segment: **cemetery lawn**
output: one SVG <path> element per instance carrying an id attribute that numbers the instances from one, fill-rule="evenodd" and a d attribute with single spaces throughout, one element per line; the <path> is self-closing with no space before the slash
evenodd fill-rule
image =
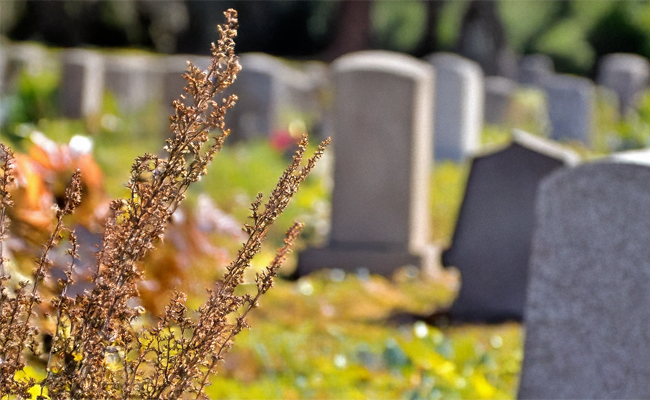
<path id="1" fill-rule="evenodd" d="M 515 397 L 522 355 L 523 338 L 521 326 L 516 323 L 493 325 L 464 325 L 436 328 L 414 318 L 412 314 L 427 314 L 437 307 L 448 305 L 454 295 L 454 280 L 444 276 L 428 281 L 402 274 L 392 281 L 379 276 L 369 276 L 322 271 L 293 282 L 280 280 L 262 300 L 250 319 L 252 328 L 240 335 L 208 392 L 209 398 L 248 399 L 344 399 L 386 398 L 395 399 L 506 399 Z"/>
<path id="2" fill-rule="evenodd" d="M 409 270 L 400 271 L 393 280 L 366 274 L 345 274 L 336 270 L 332 272 L 321 271 L 295 281 L 278 279 L 275 286 L 260 300 L 260 307 L 250 314 L 251 329 L 241 333 L 207 392 L 212 399 L 350 399 L 359 398 L 440 399 L 515 398 L 523 350 L 523 332 L 520 324 L 446 326 L 438 329 L 417 318 L 450 305 L 456 293 L 457 281 L 452 274 L 439 274 L 434 278 L 422 279 Z M 288 162 L 284 155 L 263 142 L 228 143 L 197 188 L 189 193 L 188 204 L 192 204 L 200 192 L 206 191 L 219 207 L 244 223 L 251 202 L 258 191 L 268 192 Z M 331 160 L 326 156 L 303 185 L 284 215 L 276 222 L 253 269 L 258 270 L 264 267 L 282 241 L 284 230 L 295 220 L 306 222 L 306 229 L 295 251 L 325 243 L 329 213 L 330 174 Z M 160 138 L 144 132 L 140 135 L 124 134 L 120 127 L 127 127 L 132 122 L 127 118 L 115 117 L 115 121 L 104 121 L 96 133 L 94 156 L 105 175 L 106 190 L 111 197 L 126 195 L 122 182 L 126 180 L 133 156 L 156 148 Z M 437 165 L 431 178 L 432 233 L 436 243 L 449 244 L 468 169 L 452 163 Z M 25 130 L 37 129 L 60 143 L 67 143 L 74 134 L 87 133 L 84 126 L 74 121 L 42 120 Z M 187 278 L 219 275 L 219 267 L 204 261 L 186 274 Z M 203 302 L 207 281 L 201 280 L 194 291 L 188 292 L 188 306 L 195 309 Z M 0 141 L 15 144 L 19 152 L 25 148 L 19 140 L 0 135 Z M 295 254 L 280 273 L 288 274 L 295 266 Z M 225 248 L 236 247 L 237 243 L 219 243 Z M 246 278 L 254 283 L 254 270 Z"/>
<path id="3" fill-rule="evenodd" d="M 208 392 L 209 398 L 256 399 L 285 398 L 305 399 L 382 398 L 434 399 L 515 398 L 517 390 L 523 345 L 523 333 L 520 323 L 493 325 L 464 325 L 436 328 L 418 319 L 451 304 L 457 292 L 457 280 L 453 274 L 443 273 L 424 280 L 407 270 L 401 271 L 391 280 L 376 275 L 348 274 L 334 270 L 318 272 L 294 281 L 279 279 L 274 287 L 260 300 L 260 307 L 250 314 L 251 329 L 240 334 Z M 216 200 L 219 205 L 243 221 L 246 201 L 251 201 L 256 193 L 274 182 L 286 162 L 263 142 L 226 146 L 201 184 Z M 297 218 L 307 223 L 303 241 L 296 250 L 324 243 L 325 236 L 318 227 L 328 218 L 329 206 L 328 160 L 324 159 L 303 186 L 270 238 L 270 243 L 279 243 L 284 225 Z M 442 245 L 449 242 L 464 189 L 468 168 L 448 162 L 436 166 L 432 175 L 432 231 L 434 240 Z M 284 273 L 288 274 L 296 266 L 294 257 L 287 262 Z M 274 245 L 269 245 L 262 259 L 271 257 Z M 260 260 L 253 267 L 262 269 L 265 260 Z M 253 283 L 252 270 L 248 278 Z"/>

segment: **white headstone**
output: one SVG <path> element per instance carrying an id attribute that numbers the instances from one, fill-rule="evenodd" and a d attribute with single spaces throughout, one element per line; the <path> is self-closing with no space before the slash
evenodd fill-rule
<path id="1" fill-rule="evenodd" d="M 23 72 L 32 75 L 38 74 L 48 68 L 52 68 L 54 64 L 51 59 L 48 49 L 41 45 L 29 42 L 14 42 L 4 46 L 3 52 L 6 58 L 3 76 L 3 92 L 8 93 L 14 92 L 17 88 L 18 79 Z"/>
<path id="2" fill-rule="evenodd" d="M 459 162 L 479 149 L 483 118 L 483 110 L 484 92 L 483 73 L 478 63 L 452 53 L 434 53 L 425 59 L 434 66 L 436 73 L 435 112 L 435 133 L 434 156 L 436 161 L 449 159 Z"/>
<path id="3" fill-rule="evenodd" d="M 340 268 L 353 271 L 358 268 L 367 268 L 370 272 L 389 275 L 399 267 L 409 265 L 429 268 L 434 261 L 429 242 L 429 185 L 432 157 L 432 125 L 434 70 L 426 63 L 406 55 L 383 51 L 366 51 L 346 55 L 336 60 L 332 65 L 335 83 L 334 112 L 335 131 L 333 138 L 335 165 L 331 231 L 328 245 L 324 248 L 308 250 L 300 254 L 298 272 L 304 274 L 322 268 Z"/>

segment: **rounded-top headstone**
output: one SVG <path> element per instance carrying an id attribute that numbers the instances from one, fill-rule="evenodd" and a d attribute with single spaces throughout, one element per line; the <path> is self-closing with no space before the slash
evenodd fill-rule
<path id="1" fill-rule="evenodd" d="M 427 63 L 407 55 L 385 51 L 364 51 L 344 55 L 332 64 L 334 87 L 334 126 L 333 145 L 335 164 L 331 230 L 328 247 L 304 251 L 299 258 L 299 272 L 306 273 L 321 268 L 340 268 L 353 271 L 358 268 L 367 268 L 370 272 L 389 275 L 400 267 L 408 265 L 423 267 L 434 264 L 429 242 L 428 190 L 431 164 L 434 69 Z"/>
<path id="2" fill-rule="evenodd" d="M 424 58 L 436 69 L 435 118 L 434 139 L 435 160 L 449 159 L 460 162 L 479 149 L 483 119 L 484 85 L 483 81 L 484 77 L 483 71 L 478 63 L 453 53 L 435 53 Z"/>

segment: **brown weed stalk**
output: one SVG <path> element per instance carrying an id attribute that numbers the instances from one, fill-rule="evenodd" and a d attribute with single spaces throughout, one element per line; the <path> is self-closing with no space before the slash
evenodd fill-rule
<path id="1" fill-rule="evenodd" d="M 31 280 L 19 282 L 15 290 L 10 290 L 5 258 L 0 255 L 0 399 L 9 394 L 21 398 L 31 397 L 28 391 L 36 387 L 40 398 L 67 399 L 127 399 L 134 398 L 161 399 L 202 398 L 206 386 L 238 333 L 247 327 L 246 316 L 258 303 L 259 298 L 271 288 L 279 268 L 303 226 L 297 222 L 287 232 L 285 244 L 265 271 L 257 275 L 257 293 L 236 295 L 234 290 L 243 280 L 243 275 L 260 248 L 270 226 L 282 212 L 321 156 L 329 140 L 322 143 L 312 157 L 302 165 L 308 137 L 303 137 L 291 163 L 264 205 L 261 193 L 251 205 L 251 223 L 243 227 L 248 237 L 235 259 L 228 267 L 224 278 L 209 290 L 208 300 L 196 311 L 190 312 L 185 305 L 186 295 L 176 292 L 157 322 L 148 326 L 144 309 L 139 305 L 137 283 L 143 279 L 141 260 L 164 235 L 168 221 L 183 199 L 189 186 L 200 179 L 228 136 L 224 121 L 225 112 L 235 104 L 237 98 L 234 94 L 218 102 L 213 99 L 233 82 L 241 68 L 234 53 L 234 39 L 237 34 L 237 13 L 228 9 L 225 23 L 219 26 L 219 41 L 212 45 L 212 61 L 207 71 L 202 71 L 190 63 L 183 77 L 187 80 L 186 95 L 173 102 L 175 113 L 169 120 L 173 135 L 164 148 L 168 157 L 147 154 L 135 160 L 127 186 L 131 192 L 130 198 L 112 201 L 93 280 L 94 288 L 74 298 L 67 297 L 67 290 L 74 280 L 75 261 L 78 257 L 78 247 L 75 234 L 63 226 L 63 218 L 73 212 L 80 202 L 80 173 L 76 172 L 68 189 L 64 207 L 56 212 L 56 224 L 37 264 Z M 38 284 L 47 278 L 51 264 L 48 254 L 64 236 L 68 236 L 70 261 L 64 278 L 59 283 L 61 290 L 50 302 L 53 329 L 49 334 L 51 341 L 46 357 L 39 358 L 38 330 L 32 319 L 41 300 Z M 4 211 L 13 204 L 7 188 L 13 182 L 13 154 L 3 144 L 0 148 L 0 194 L 0 240 L 4 239 L 8 223 Z M 45 377 L 39 381 L 26 374 L 26 349 L 45 364 Z M 210 131 L 220 132 L 210 144 Z"/>

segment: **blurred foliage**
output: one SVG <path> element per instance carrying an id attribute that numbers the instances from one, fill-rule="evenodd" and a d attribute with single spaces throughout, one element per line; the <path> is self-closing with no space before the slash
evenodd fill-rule
<path id="1" fill-rule="evenodd" d="M 60 46 L 96 45 L 101 46 L 147 48 L 166 53 L 180 52 L 201 53 L 216 36 L 214 29 L 220 9 L 235 7 L 241 15 L 241 34 L 237 49 L 242 52 L 259 51 L 292 58 L 318 57 L 331 43 L 340 24 L 343 1 L 255 1 L 239 0 L 217 1 L 179 1 L 153 2 L 137 0 L 83 2 L 68 0 L 53 2 L 4 0 L 0 4 L 0 32 L 15 40 L 41 40 Z M 558 71 L 593 75 L 596 60 L 603 55 L 614 52 L 633 52 L 650 58 L 650 3 L 643 0 L 558 1 L 532 0 L 521 1 L 499 0 L 498 9 L 510 47 L 518 54 L 543 53 L 552 56 Z M 431 24 L 427 20 L 427 6 L 425 0 L 394 1 L 374 0 L 371 8 L 371 47 L 413 53 L 423 50 L 418 46 L 430 28 L 438 39 L 429 50 L 449 50 L 455 47 L 470 1 L 444 1 Z"/>
<path id="2" fill-rule="evenodd" d="M 466 1 L 447 1 L 441 11 L 437 26 L 437 33 L 441 50 L 451 50 L 455 45 L 456 41 L 459 36 L 462 23 L 462 17 L 465 13 L 470 3 Z"/>
<path id="3" fill-rule="evenodd" d="M 644 92 L 638 99 L 636 108 L 632 110 L 621 118 L 618 114 L 616 101 L 611 94 L 602 90 L 597 98 L 596 123 L 596 130 L 597 137 L 596 146 L 596 150 L 601 153 L 639 149 L 650 146 L 650 91 Z"/>
<path id="4" fill-rule="evenodd" d="M 196 187 L 196 191 L 203 191 L 210 195 L 223 210 L 233 215 L 243 223 L 249 214 L 248 208 L 259 191 L 267 193 L 275 186 L 277 180 L 289 161 L 289 156 L 297 147 L 289 147 L 289 152 L 285 153 L 270 146 L 267 140 L 226 144 L 209 168 L 209 172 Z M 276 246 L 281 245 L 284 233 L 295 220 L 300 220 L 306 224 L 301 238 L 312 245 L 322 243 L 329 229 L 329 203 L 331 187 L 328 168 L 331 161 L 331 155 L 327 153 L 315 168 L 310 178 L 304 182 L 292 201 L 291 205 L 271 228 L 269 242 Z M 315 148 L 317 140 L 313 138 L 309 146 Z"/>
<path id="5" fill-rule="evenodd" d="M 20 124 L 34 124 L 44 118 L 54 118 L 58 113 L 58 97 L 59 74 L 55 71 L 45 69 L 37 72 L 31 73 L 26 70 L 21 71 L 15 84 L 14 94 L 9 96 L 2 96 L 0 103 L 0 127 L 11 136 L 14 136 L 14 142 L 24 133 L 20 130 Z"/>
<path id="6" fill-rule="evenodd" d="M 509 40 L 515 51 L 522 53 L 539 53 L 548 54 L 553 58 L 558 71 L 593 75 L 595 71 L 595 63 L 600 56 L 615 52 L 632 52 L 650 58 L 650 3 L 641 0 L 619 1 L 554 1 L 531 0 L 527 1 L 500 1 L 499 6 L 500 12 Z"/>
<path id="7" fill-rule="evenodd" d="M 376 0 L 373 5 L 371 17 L 372 23 L 372 29 L 375 36 L 376 45 L 380 48 L 388 50 L 407 52 L 413 51 L 420 41 L 426 28 L 426 8 L 422 1 L 408 1 Z"/>

